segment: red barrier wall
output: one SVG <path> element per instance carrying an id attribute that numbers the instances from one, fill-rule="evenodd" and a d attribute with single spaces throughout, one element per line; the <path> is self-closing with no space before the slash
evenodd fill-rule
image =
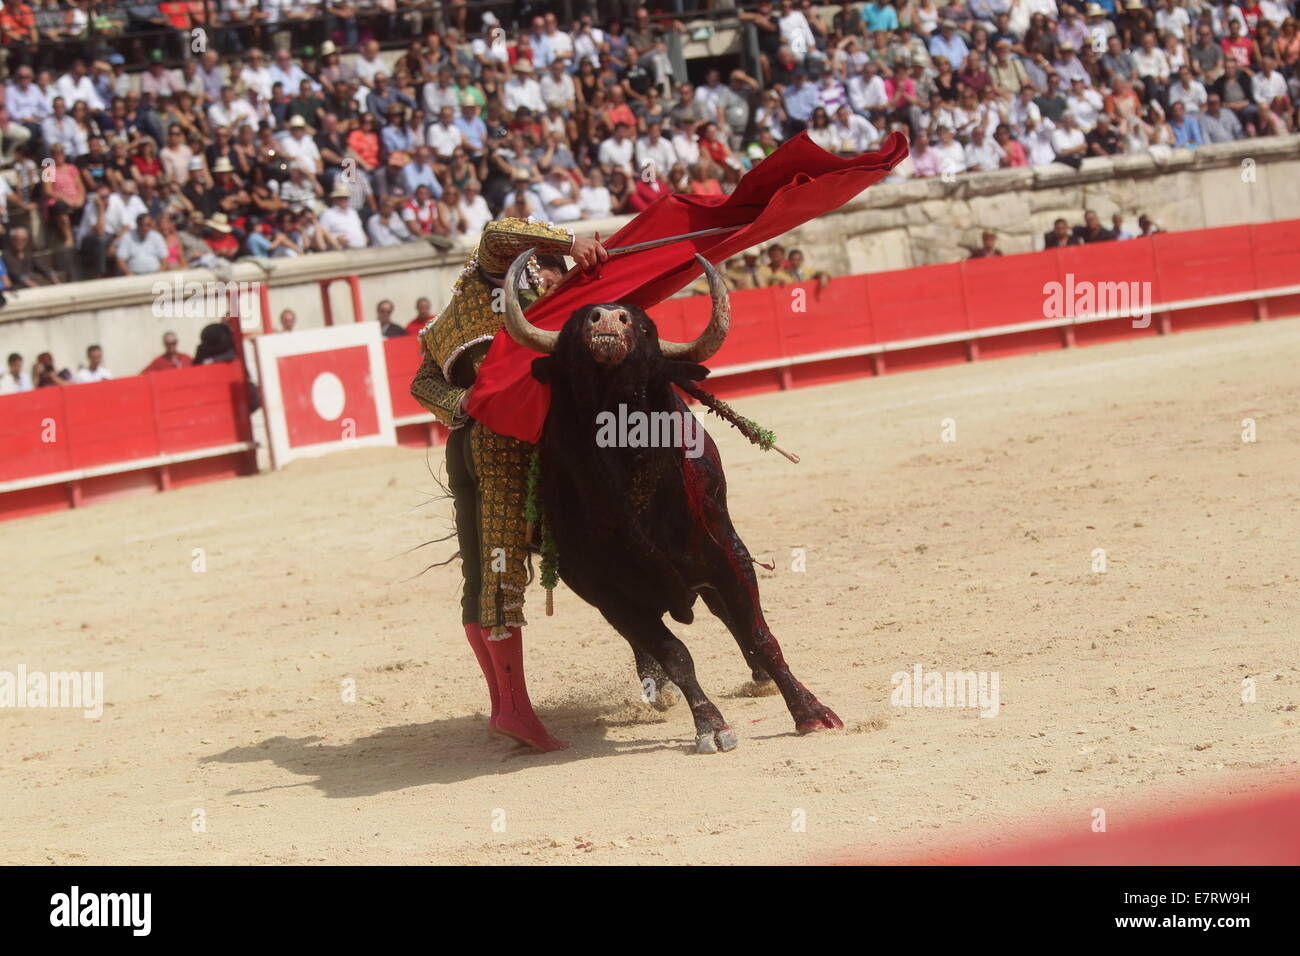
<path id="1" fill-rule="evenodd" d="M 1277 295 L 1275 290 L 1300 284 L 1300 219 L 1280 222 L 1158 235 L 1154 237 L 839 278 L 820 290 L 815 282 L 732 293 L 732 332 L 712 362 L 711 389 L 724 396 L 860 377 L 866 375 L 1224 323 L 1300 313 L 1300 292 Z M 153 374 L 101 384 L 53 389 L 0 398 L 0 482 L 227 445 L 249 439 L 242 366 L 231 364 Z M 128 477 L 102 476 L 51 487 L 0 492 L 0 517 L 58 507 L 155 483 L 159 486 L 239 473 L 249 467 L 245 455 L 178 463 Z M 1149 283 L 1150 300 L 1157 307 L 1148 328 L 1134 328 L 1131 318 L 1065 321 L 1058 327 L 1024 327 L 1047 322 L 1045 285 Z M 402 444 L 441 443 L 447 432 L 428 418 L 407 390 L 421 359 L 416 337 L 406 336 L 384 342 L 393 412 Z M 696 335 L 706 324 L 710 300 L 700 296 L 666 301 L 650 311 L 663 337 L 681 341 Z M 46 420 L 56 423 L 57 440 L 42 441 Z M 1237 297 L 1236 302 L 1196 302 L 1211 297 Z"/>
<path id="2" fill-rule="evenodd" d="M 41 389 L 0 398 L 0 482 L 13 482 L 176 455 L 200 455 L 204 449 L 214 449 L 249 441 L 247 386 L 240 363 L 222 363 L 91 384 Z M 160 489 L 251 471 L 246 452 L 141 467 L 138 471 L 72 477 L 57 484 L 6 492 L 0 496 L 0 517 L 11 517 L 80 504 L 88 500 L 154 488 Z"/>

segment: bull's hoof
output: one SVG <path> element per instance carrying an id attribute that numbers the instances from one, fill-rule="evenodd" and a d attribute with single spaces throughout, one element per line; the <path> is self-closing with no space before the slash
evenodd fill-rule
<path id="1" fill-rule="evenodd" d="M 754 698 L 772 696 L 778 694 L 779 690 L 774 681 L 770 679 L 763 680 L 751 680 L 744 683 L 737 692 L 739 696 Z"/>
<path id="2" fill-rule="evenodd" d="M 668 680 L 657 686 L 654 693 L 643 695 L 643 698 L 647 704 L 656 710 L 662 712 L 669 710 L 679 702 L 680 696 L 676 685 Z"/>
<path id="3" fill-rule="evenodd" d="M 727 752 L 733 750 L 738 746 L 739 740 L 735 731 L 728 727 L 712 730 L 696 735 L 696 753 L 713 754 L 720 751 Z"/>
<path id="4" fill-rule="evenodd" d="M 840 718 L 829 708 L 819 702 L 814 702 L 801 713 L 796 719 L 796 731 L 800 736 L 823 730 L 841 730 L 844 726 Z"/>

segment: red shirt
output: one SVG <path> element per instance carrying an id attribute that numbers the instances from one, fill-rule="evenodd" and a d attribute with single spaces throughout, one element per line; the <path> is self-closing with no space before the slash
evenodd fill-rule
<path id="1" fill-rule="evenodd" d="M 406 324 L 406 330 L 408 334 L 415 335 L 419 334 L 427 323 L 434 317 L 423 319 L 418 316 Z"/>
<path id="2" fill-rule="evenodd" d="M 158 372 L 190 367 L 193 363 L 192 357 L 183 353 L 178 353 L 173 357 L 164 354 L 157 357 L 144 369 L 142 373 Z"/>

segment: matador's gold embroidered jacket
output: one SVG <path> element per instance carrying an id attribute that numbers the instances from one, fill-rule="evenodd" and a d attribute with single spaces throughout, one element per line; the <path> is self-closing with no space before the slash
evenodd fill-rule
<path id="1" fill-rule="evenodd" d="M 451 302 L 419 333 L 424 360 L 411 385 L 411 395 L 443 424 L 455 429 L 465 422 L 458 410 L 460 399 L 471 385 L 496 333 L 504 326 L 504 313 L 493 309 L 493 298 L 512 260 L 531 246 L 541 254 L 566 254 L 572 249 L 573 233 L 568 229 L 529 219 L 502 219 L 486 225 L 478 246 L 452 290 Z"/>

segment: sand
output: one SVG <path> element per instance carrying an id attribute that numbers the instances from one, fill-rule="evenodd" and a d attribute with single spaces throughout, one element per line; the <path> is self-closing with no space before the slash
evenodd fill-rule
<path id="1" fill-rule="evenodd" d="M 530 593 L 529 678 L 539 711 L 570 750 L 525 756 L 485 731 L 486 690 L 459 627 L 457 568 L 420 571 L 449 552 L 447 544 L 409 551 L 448 528 L 448 503 L 430 500 L 441 450 L 369 449 L 296 464 L 285 471 L 7 523 L 0 669 L 103 671 L 107 703 L 98 721 L 70 709 L 0 710 L 0 863 L 723 863 L 902 858 L 1035 835 L 1045 820 L 1083 829 L 1103 807 L 1114 825 L 1141 807 L 1259 789 L 1300 758 L 1299 694 L 1300 320 L 1282 320 L 929 370 L 735 401 L 804 458 L 799 466 L 753 448 L 716 421 L 710 425 L 727 461 L 733 519 L 755 555 L 777 564 L 760 574 L 765 610 L 795 673 L 843 717 L 848 730 L 799 738 L 780 698 L 737 695 L 748 674 L 730 637 L 701 607 L 695 625 L 682 629 L 703 683 L 743 739 L 732 754 L 696 755 L 685 705 L 661 715 L 640 703 L 627 645 L 569 591 L 557 590 L 555 617 L 544 617 L 540 589 Z M 891 674 L 928 670 L 998 673 L 1000 711 L 891 706 Z M 1242 419 L 1255 419 L 1258 441 L 1242 442 Z M 1242 678 L 1255 678 L 1256 701 L 1242 701 Z"/>

